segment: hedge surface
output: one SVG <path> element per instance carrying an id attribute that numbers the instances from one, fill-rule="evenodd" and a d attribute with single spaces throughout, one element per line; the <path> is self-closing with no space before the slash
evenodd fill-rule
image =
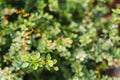
<path id="1" fill-rule="evenodd" d="M 120 26 L 119 28 L 120 20 L 120 11 L 119 6 L 115 9 L 111 9 L 106 5 L 111 5 L 113 2 L 113 0 L 0 0 L 0 80 L 112 80 L 112 78 L 104 74 L 108 73 L 104 71 L 112 67 L 116 67 L 120 65 Z M 112 14 L 108 14 L 112 12 Z"/>

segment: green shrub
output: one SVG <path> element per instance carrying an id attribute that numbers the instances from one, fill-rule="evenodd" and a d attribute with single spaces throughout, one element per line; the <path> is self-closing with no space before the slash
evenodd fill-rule
<path id="1" fill-rule="evenodd" d="M 113 80 L 109 77 L 100 73 L 108 68 L 113 67 L 120 66 L 115 63 L 120 61 L 120 32 L 119 28 L 120 20 L 120 9 L 113 9 L 113 14 L 112 16 L 108 14 L 111 10 L 107 6 L 107 4 L 112 4 L 113 0 L 1 0 L 0 3 L 0 48 L 0 80 L 58 80 Z"/>

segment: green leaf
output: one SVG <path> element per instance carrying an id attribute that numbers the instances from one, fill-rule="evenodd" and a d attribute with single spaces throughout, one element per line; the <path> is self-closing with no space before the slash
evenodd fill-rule
<path id="1" fill-rule="evenodd" d="M 44 39 L 40 39 L 42 40 L 39 40 L 37 49 L 41 52 L 44 52 L 46 47 L 46 41 Z"/>
<path id="2" fill-rule="evenodd" d="M 37 52 L 36 55 L 35 55 L 38 60 L 40 57 L 40 53 Z"/>
<path id="3" fill-rule="evenodd" d="M 47 53 L 46 60 L 50 60 L 51 59 L 51 55 L 49 53 L 48 55 Z"/>
<path id="4" fill-rule="evenodd" d="M 45 66 L 49 72 L 51 69 L 48 65 Z"/>
<path id="5" fill-rule="evenodd" d="M 55 59 L 53 59 L 53 63 L 56 64 L 57 62 L 57 60 Z"/>
<path id="6" fill-rule="evenodd" d="M 25 68 L 29 66 L 29 64 L 30 63 L 26 62 L 22 64 L 22 68 Z"/>
<path id="7" fill-rule="evenodd" d="M 33 65 L 33 69 L 36 70 L 37 70 L 39 66 L 40 65 L 36 63 Z"/>
<path id="8" fill-rule="evenodd" d="M 45 63 L 43 59 L 42 58 L 39 62 L 39 66 L 42 67 L 44 64 Z"/>
<path id="9" fill-rule="evenodd" d="M 40 57 L 40 53 L 37 52 L 36 54 L 32 54 L 31 59 L 34 60 L 38 60 Z"/>
<path id="10" fill-rule="evenodd" d="M 47 66 L 48 65 L 51 67 L 53 67 L 54 64 L 52 60 L 48 60 L 47 62 Z"/>
<path id="11" fill-rule="evenodd" d="M 22 61 L 29 61 L 29 56 L 25 55 L 22 55 L 21 58 Z"/>

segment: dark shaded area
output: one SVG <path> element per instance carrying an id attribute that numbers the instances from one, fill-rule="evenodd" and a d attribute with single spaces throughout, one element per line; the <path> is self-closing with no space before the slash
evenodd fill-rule
<path id="1" fill-rule="evenodd" d="M 112 68 L 102 71 L 102 74 L 107 75 L 111 77 L 120 77 L 120 66 L 118 67 L 114 68 L 116 67 Z"/>
<path id="2" fill-rule="evenodd" d="M 6 3 L 9 5 L 18 9 L 20 9 L 24 8 L 25 5 L 23 4 L 25 4 L 24 1 L 25 0 L 6 0 Z"/>
<path id="3" fill-rule="evenodd" d="M 9 40 L 6 40 L 4 45 L 0 45 L 1 50 L 0 51 L 0 56 L 1 56 L 8 52 L 9 47 L 10 49 L 11 42 L 12 42 L 10 38 L 12 38 L 8 35 L 4 36 L 9 38 Z M 2 53 L 3 52 L 5 53 Z"/>
<path id="4" fill-rule="evenodd" d="M 114 0 L 113 3 L 114 4 L 109 5 L 111 4 L 106 3 L 106 4 L 110 10 L 108 14 L 105 15 L 106 17 L 112 14 L 112 9 L 115 9 L 117 4 L 120 4 L 120 0 Z"/>
<path id="5" fill-rule="evenodd" d="M 8 21 L 13 22 L 17 20 L 18 19 L 18 15 L 15 13 L 11 14 L 13 15 L 5 15 L 8 17 Z"/>

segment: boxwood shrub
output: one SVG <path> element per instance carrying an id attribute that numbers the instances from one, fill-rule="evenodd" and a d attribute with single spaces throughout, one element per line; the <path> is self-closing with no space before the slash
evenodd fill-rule
<path id="1" fill-rule="evenodd" d="M 116 67 L 120 65 L 120 26 L 119 28 L 120 20 L 120 11 L 119 6 L 114 9 L 110 9 L 108 5 L 112 5 L 113 0 L 0 0 L 0 80 L 113 80 L 110 76 L 105 75 L 103 72 L 107 69 L 112 67 Z"/>

